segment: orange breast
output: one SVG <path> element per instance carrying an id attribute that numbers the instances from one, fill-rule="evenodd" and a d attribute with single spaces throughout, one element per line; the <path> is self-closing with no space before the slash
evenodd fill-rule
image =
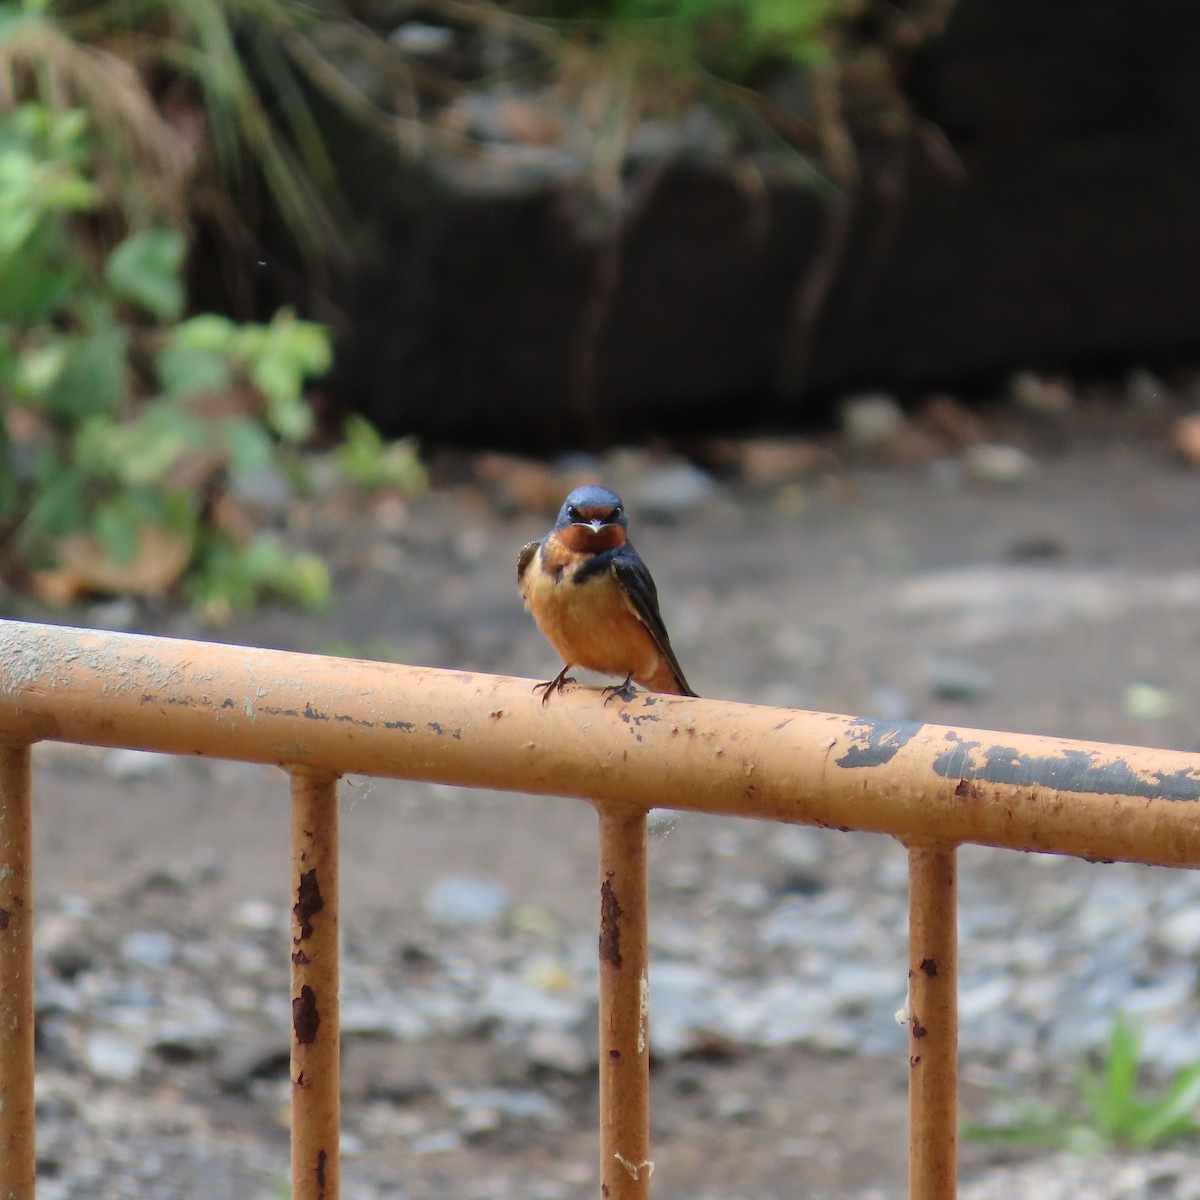
<path id="1" fill-rule="evenodd" d="M 638 682 L 656 679 L 659 675 L 660 655 L 646 628 L 625 598 L 624 592 L 611 573 L 596 575 L 579 584 L 572 582 L 569 567 L 558 582 L 535 561 L 526 572 L 522 590 L 528 607 L 540 629 L 565 662 L 604 674 L 622 677 L 631 673 Z"/>

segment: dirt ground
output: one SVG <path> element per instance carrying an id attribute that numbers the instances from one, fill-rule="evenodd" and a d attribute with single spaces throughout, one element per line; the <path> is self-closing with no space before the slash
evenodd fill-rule
<path id="1" fill-rule="evenodd" d="M 908 716 L 933 722 L 1199 750 L 1200 567 L 1196 559 L 1200 472 L 1175 459 L 1160 431 L 1126 408 L 1095 406 L 1052 419 L 997 413 L 988 436 L 1028 451 L 1033 467 L 1005 484 L 973 478 L 954 456 L 910 465 L 842 451 L 834 468 L 765 484 L 725 479 L 692 511 L 640 518 L 635 484 L 626 488 L 635 541 L 654 573 L 679 659 L 701 695 L 834 711 Z M 128 931 L 167 927 L 190 945 L 221 945 L 240 906 L 264 899 L 287 909 L 286 783 L 273 769 L 190 762 L 125 777 L 101 751 L 47 746 L 35 754 L 37 901 L 53 913 L 68 895 L 86 898 L 111 946 Z M 906 1059 L 902 1029 L 890 1054 L 740 1045 L 719 1033 L 654 1070 L 655 1195 L 731 1199 L 904 1193 Z M 536 1071 L 481 1029 L 475 1037 L 345 1041 L 346 1194 L 400 1198 L 594 1195 L 595 1109 L 593 1072 Z M 547 678 L 560 666 L 521 609 L 513 578 L 518 548 L 549 525 L 545 513 L 498 511 L 485 486 L 439 487 L 397 518 L 374 511 L 313 519 L 310 541 L 329 552 L 337 580 L 337 605 L 320 619 L 271 610 L 234 622 L 221 640 Z M 422 904 L 443 876 L 494 880 L 521 910 L 552 914 L 559 929 L 593 929 L 594 814 L 582 803 L 353 779 L 343 787 L 345 1002 L 353 997 L 355 955 L 407 962 L 436 937 Z M 278 1114 L 287 1074 L 278 1064 L 251 1088 L 224 1087 L 219 1062 L 163 1063 L 128 1082 L 87 1084 L 128 1111 L 198 1107 L 227 1164 L 165 1194 L 272 1195 L 286 1173 L 286 1132 Z M 768 825 L 679 817 L 657 829 L 653 848 L 652 921 L 687 929 L 724 919 L 698 875 L 759 884 L 781 895 L 791 887 Z M 518 1081 L 544 1089 L 568 1116 L 557 1128 L 504 1127 L 465 1137 L 450 1154 L 413 1153 L 413 1128 L 434 1128 L 448 1089 Z M 828 872 L 861 887 L 861 861 L 883 853 L 881 839 L 831 834 Z M 991 874 L 990 886 L 1021 891 L 1032 867 L 1022 855 L 966 858 Z M 964 1109 L 983 1112 L 995 1069 L 964 1050 Z M 212 637 L 186 614 L 162 609 L 138 619 L 146 632 Z M 1013 1153 L 965 1143 L 962 1174 L 968 1179 Z M 74 1196 L 69 1152 L 47 1153 L 46 1176 Z M 261 970 L 286 1004 L 286 945 Z M 1028 1075 L 1028 1090 L 1063 1089 L 1070 1072 Z M 81 1068 L 49 1051 L 55 1075 L 84 1082 Z M 105 1176 L 90 1185 L 95 1196 L 138 1194 Z M 902 979 L 905 949 L 900 939 L 879 953 Z M 95 612 L 54 617 L 84 624 Z"/>

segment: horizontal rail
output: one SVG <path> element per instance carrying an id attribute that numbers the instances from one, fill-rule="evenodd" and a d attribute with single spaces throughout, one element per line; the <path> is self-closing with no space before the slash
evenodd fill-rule
<path id="1" fill-rule="evenodd" d="M 301 766 L 334 774 L 356 773 L 584 798 L 603 808 L 666 808 L 894 834 L 909 845 L 966 843 L 1173 866 L 1200 866 L 1200 754 L 644 694 L 621 704 L 600 704 L 595 689 L 570 688 L 543 707 L 528 680 L 26 623 L 0 622 L 0 734 L 19 741 L 54 740 Z"/>

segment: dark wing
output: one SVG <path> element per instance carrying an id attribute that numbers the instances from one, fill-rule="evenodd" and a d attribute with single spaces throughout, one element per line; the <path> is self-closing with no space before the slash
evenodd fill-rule
<path id="1" fill-rule="evenodd" d="M 518 583 L 520 583 L 526 570 L 537 552 L 540 545 L 540 541 L 533 541 L 524 545 L 519 555 L 517 567 L 517 577 Z"/>
<path id="2" fill-rule="evenodd" d="M 618 582 L 631 602 L 636 613 L 648 630 L 657 648 L 670 667 L 681 695 L 698 698 L 687 682 L 672 648 L 659 608 L 656 586 L 647 568 L 630 544 L 626 543 L 612 558 L 612 568 Z"/>

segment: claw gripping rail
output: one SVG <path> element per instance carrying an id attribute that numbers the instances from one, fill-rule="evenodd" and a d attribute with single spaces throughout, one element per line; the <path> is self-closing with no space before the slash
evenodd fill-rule
<path id="1" fill-rule="evenodd" d="M 645 694 L 622 706 L 598 704 L 593 689 L 572 688 L 545 707 L 521 679 L 14 622 L 0 622 L 0 1197 L 33 1200 L 35 1172 L 30 746 L 42 739 L 276 764 L 290 776 L 292 808 L 292 1194 L 295 1200 L 337 1200 L 339 1182 L 337 779 L 348 772 L 586 799 L 599 812 L 600 1192 L 610 1200 L 644 1200 L 650 1193 L 646 814 L 655 807 L 892 834 L 908 847 L 910 875 L 909 981 L 910 1195 L 915 1200 L 948 1200 L 956 1189 L 956 848 L 962 843 L 1181 867 L 1200 864 L 1200 755 Z"/>

